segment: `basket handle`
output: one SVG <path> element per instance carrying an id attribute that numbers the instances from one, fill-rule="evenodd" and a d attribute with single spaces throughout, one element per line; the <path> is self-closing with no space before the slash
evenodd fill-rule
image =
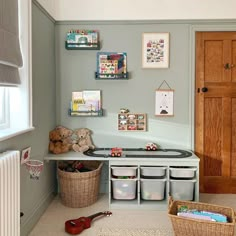
<path id="1" fill-rule="evenodd" d="M 169 195 L 168 200 L 168 209 L 170 209 L 172 204 L 173 204 L 173 200 L 172 196 Z M 236 215 L 235 214 L 235 216 L 236 216 Z"/>

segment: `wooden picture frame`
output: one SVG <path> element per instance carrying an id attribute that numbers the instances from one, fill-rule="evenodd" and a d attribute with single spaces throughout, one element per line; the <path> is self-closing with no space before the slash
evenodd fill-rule
<path id="1" fill-rule="evenodd" d="M 159 68 L 168 68 L 169 66 L 169 33 L 143 33 L 142 38 L 142 68 L 150 68 L 148 69 L 154 68 L 152 69 Z"/>
<path id="2" fill-rule="evenodd" d="M 155 104 L 155 115 L 158 116 L 174 116 L 174 90 L 170 89 L 158 89 L 157 91 L 156 89 Z"/>
<path id="3" fill-rule="evenodd" d="M 118 130 L 121 131 L 133 131 L 131 132 L 138 131 L 146 131 L 147 124 L 146 119 L 146 114 L 144 113 L 119 113 L 118 116 Z"/>

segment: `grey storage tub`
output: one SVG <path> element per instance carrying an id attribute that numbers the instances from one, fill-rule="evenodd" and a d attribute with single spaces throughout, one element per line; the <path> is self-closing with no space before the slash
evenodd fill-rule
<path id="1" fill-rule="evenodd" d="M 116 179 L 112 178 L 112 187 L 113 199 L 127 200 L 131 200 L 136 198 L 137 180 L 138 179 Z"/>
<path id="2" fill-rule="evenodd" d="M 136 177 L 137 175 L 137 168 L 139 167 L 133 166 L 111 166 L 111 171 L 112 175 L 117 177 L 122 176 L 129 176 Z"/>
<path id="3" fill-rule="evenodd" d="M 165 177 L 166 173 L 166 171 L 167 167 L 157 166 L 141 166 L 140 169 L 140 173 L 142 178 L 161 178 Z"/>
<path id="4" fill-rule="evenodd" d="M 193 178 L 195 177 L 195 173 L 197 169 L 198 168 L 192 167 L 171 167 L 169 168 L 170 170 L 170 177 L 175 178 L 188 179 Z"/>
<path id="5" fill-rule="evenodd" d="M 196 180 L 184 180 L 170 179 L 170 194 L 174 200 L 185 200 L 190 201 L 194 200 L 194 193 Z"/>
<path id="6" fill-rule="evenodd" d="M 163 200 L 165 197 L 165 191 L 166 183 L 166 179 L 142 179 L 140 180 L 141 194 L 141 198 L 144 200 Z"/>

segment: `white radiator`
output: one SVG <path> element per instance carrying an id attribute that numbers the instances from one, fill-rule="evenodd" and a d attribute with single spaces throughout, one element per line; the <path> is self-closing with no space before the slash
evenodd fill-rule
<path id="1" fill-rule="evenodd" d="M 0 236 L 20 236 L 20 151 L 8 151 L 0 154 Z"/>

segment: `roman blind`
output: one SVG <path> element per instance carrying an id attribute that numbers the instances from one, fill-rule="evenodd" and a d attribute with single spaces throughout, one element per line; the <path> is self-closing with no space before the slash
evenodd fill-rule
<path id="1" fill-rule="evenodd" d="M 18 12 L 18 0 L 0 0 L 0 86 L 17 86 L 20 82 L 19 72 L 18 70 L 23 64 L 21 52 L 20 48 L 19 35 Z"/>

